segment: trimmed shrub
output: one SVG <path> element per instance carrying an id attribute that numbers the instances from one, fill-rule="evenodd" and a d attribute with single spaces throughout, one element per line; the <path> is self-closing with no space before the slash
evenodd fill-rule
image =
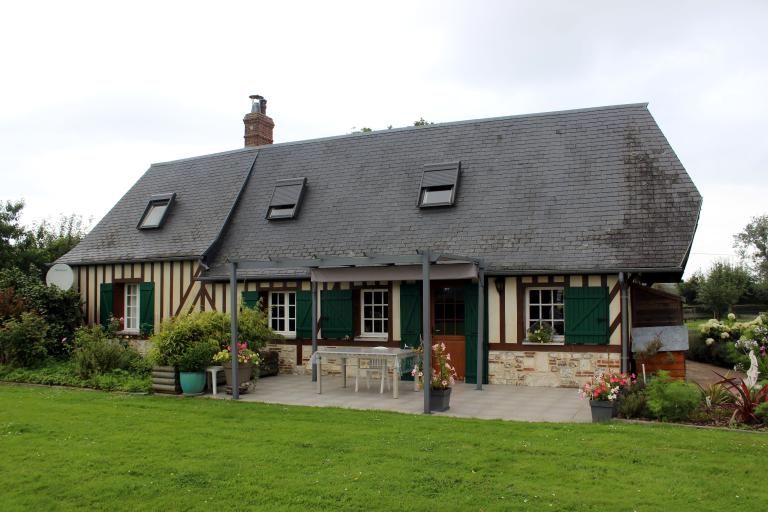
<path id="1" fill-rule="evenodd" d="M 64 291 L 56 287 L 47 287 L 38 276 L 28 275 L 15 268 L 11 268 L 0 271 L 0 289 L 13 289 L 14 297 L 23 301 L 27 311 L 36 313 L 45 319 L 49 327 L 48 332 L 49 337 L 52 341 L 47 348 L 48 354 L 55 356 L 67 355 L 71 349 L 75 329 L 82 325 L 81 299 L 79 293 L 73 290 Z"/>
<path id="2" fill-rule="evenodd" d="M 150 353 L 150 360 L 157 366 L 179 366 L 182 357 L 192 346 L 200 343 L 213 344 L 220 348 L 224 348 L 230 343 L 231 329 L 231 321 L 229 315 L 219 312 L 208 311 L 204 312 L 196 312 L 167 319 L 161 323 L 158 333 L 151 338 L 153 347 Z M 238 327 L 239 341 L 247 343 L 249 347 L 254 350 L 265 346 L 267 342 L 282 338 L 270 329 L 264 312 L 258 303 L 256 308 L 241 308 L 238 314 Z"/>
<path id="3" fill-rule="evenodd" d="M 21 314 L 20 318 L 7 321 L 0 329 L 0 362 L 14 366 L 28 368 L 38 366 L 44 362 L 48 353 L 46 345 L 49 327 L 45 319 L 34 313 L 27 312 Z"/>
<path id="4" fill-rule="evenodd" d="M 110 338 L 101 326 L 92 326 L 78 329 L 75 335 L 75 348 L 72 359 L 77 374 L 82 378 L 87 379 L 95 375 L 101 375 L 116 370 L 132 370 L 141 373 L 146 370 L 146 365 L 142 363 L 142 358 L 136 350 L 123 344 L 118 340 Z"/>
<path id="5" fill-rule="evenodd" d="M 647 387 L 647 398 L 648 408 L 653 416 L 664 421 L 683 421 L 688 419 L 701 404 L 701 393 L 696 386 L 682 381 L 670 379 L 667 371 L 659 371 L 656 377 L 651 380 Z"/>
<path id="6" fill-rule="evenodd" d="M 213 355 L 218 352 L 219 346 L 214 342 L 200 342 L 193 345 L 184 352 L 179 359 L 178 365 L 180 372 L 195 372 L 204 371 L 206 367 L 211 364 Z"/>

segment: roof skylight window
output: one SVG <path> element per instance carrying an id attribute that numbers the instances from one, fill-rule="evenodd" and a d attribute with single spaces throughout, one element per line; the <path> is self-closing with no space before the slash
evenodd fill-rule
<path id="1" fill-rule="evenodd" d="M 287 219 L 295 218 L 298 212 L 304 192 L 306 182 L 306 178 L 302 177 L 277 181 L 269 205 L 266 218 L 270 220 Z"/>
<path id="2" fill-rule="evenodd" d="M 137 227 L 139 229 L 158 229 L 164 224 L 175 198 L 175 193 L 159 194 L 151 196 Z"/>
<path id="3" fill-rule="evenodd" d="M 432 164 L 424 167 L 419 193 L 418 206 L 422 208 L 428 207 L 445 206 L 450 206 L 454 204 L 460 168 L 460 162 L 440 164 Z"/>

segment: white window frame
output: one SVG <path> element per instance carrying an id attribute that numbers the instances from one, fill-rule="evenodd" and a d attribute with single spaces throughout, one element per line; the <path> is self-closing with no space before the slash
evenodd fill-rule
<path id="1" fill-rule="evenodd" d="M 140 307 L 139 300 L 139 285 L 136 283 L 125 283 L 124 286 L 123 318 L 124 326 L 124 332 L 134 334 L 139 334 L 139 311 Z M 133 296 L 135 298 L 133 306 L 129 306 L 129 296 Z M 133 308 L 133 312 L 129 310 Z"/>
<path id="2" fill-rule="evenodd" d="M 524 331 L 526 336 L 524 342 L 539 345 L 541 344 L 537 343 L 527 342 L 527 334 L 530 327 L 531 320 L 530 315 L 530 291 L 538 290 L 539 291 L 546 290 L 557 291 L 561 291 L 563 295 L 563 329 L 565 325 L 565 297 L 564 286 L 537 286 L 533 287 L 525 287 L 525 316 Z M 548 345 L 564 345 L 565 339 L 564 335 L 553 334 L 553 341 Z M 541 322 L 541 319 L 536 320 Z M 552 305 L 557 304 L 553 302 Z"/>
<path id="3" fill-rule="evenodd" d="M 282 291 L 270 290 L 268 293 L 268 313 L 269 327 L 275 332 L 289 338 L 295 338 L 297 321 L 296 314 L 296 291 Z M 274 306 L 282 307 L 284 311 L 284 316 L 273 317 L 273 296 L 278 294 L 284 296 L 284 304 Z M 271 327 L 273 319 L 282 319 L 286 328 L 285 330 L 277 330 Z M 289 330 L 290 322 L 291 318 L 290 313 L 290 301 L 289 297 L 292 295 L 294 299 L 293 306 L 293 314 L 294 330 Z"/>
<path id="4" fill-rule="evenodd" d="M 360 337 L 365 338 L 387 339 L 389 335 L 390 307 L 391 307 L 389 290 L 386 288 L 364 288 L 360 290 Z M 387 330 L 384 332 L 377 331 L 367 332 L 365 328 L 365 305 L 365 296 L 366 292 L 382 292 L 386 294 L 386 302 L 381 304 L 370 304 L 374 307 L 385 307 L 386 316 L 381 317 L 386 320 Z M 374 318 L 370 318 L 371 321 L 375 320 Z"/>

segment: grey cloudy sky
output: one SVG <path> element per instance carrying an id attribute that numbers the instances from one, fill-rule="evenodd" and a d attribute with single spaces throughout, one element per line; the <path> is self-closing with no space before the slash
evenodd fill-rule
<path id="1" fill-rule="evenodd" d="M 420 117 L 436 122 L 645 101 L 705 198 L 688 272 L 707 266 L 714 258 L 732 255 L 732 238 L 753 216 L 768 213 L 766 180 L 768 99 L 768 2 L 480 1 L 382 2 L 15 2 L 0 9 L 0 199 L 26 199 L 25 223 L 73 212 L 99 220 L 152 163 L 242 147 L 242 116 L 249 110 L 249 93 L 267 96 L 278 142 L 348 133 L 355 127 L 406 126 Z"/>

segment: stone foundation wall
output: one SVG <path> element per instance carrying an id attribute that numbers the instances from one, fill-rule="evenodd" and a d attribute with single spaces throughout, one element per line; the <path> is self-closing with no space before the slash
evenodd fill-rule
<path id="1" fill-rule="evenodd" d="M 275 351 L 279 353 L 279 374 L 291 374 L 296 373 L 296 357 L 297 347 L 293 345 L 270 343 L 265 346 L 267 350 Z"/>
<path id="2" fill-rule="evenodd" d="M 529 351 L 491 351 L 489 355 L 489 379 L 491 384 L 500 384 L 534 386 L 565 387 L 579 387 L 589 380 L 598 369 L 616 371 L 620 370 L 620 354 L 616 353 L 594 352 L 551 352 Z"/>

